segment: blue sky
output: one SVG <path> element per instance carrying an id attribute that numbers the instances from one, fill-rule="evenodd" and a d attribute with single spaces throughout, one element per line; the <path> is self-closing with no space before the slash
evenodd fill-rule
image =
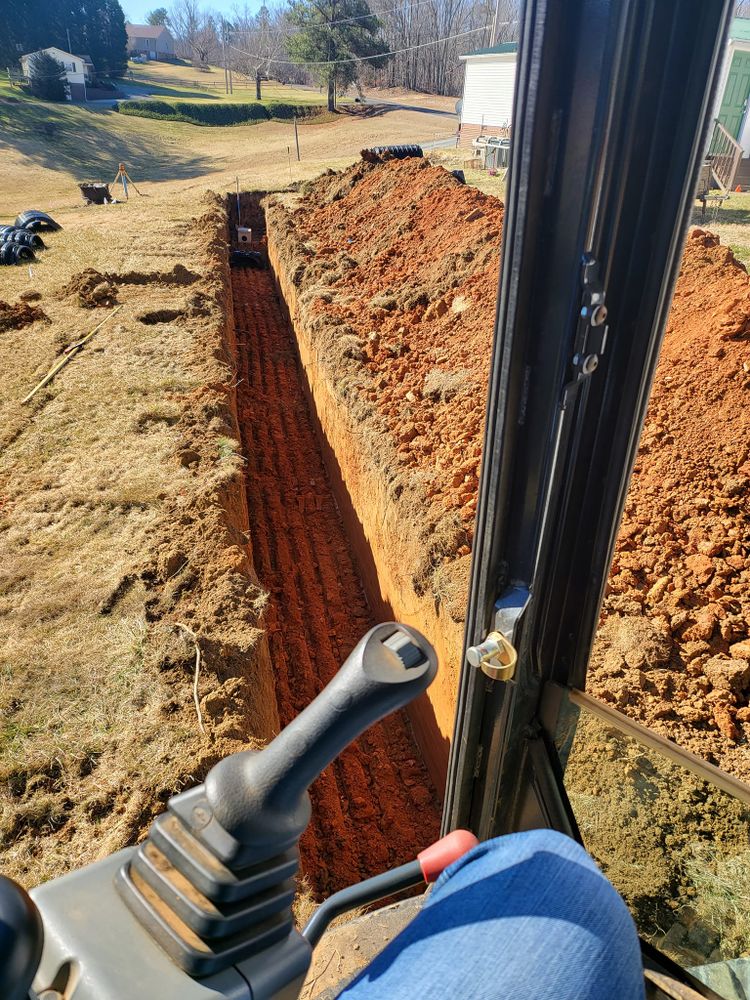
<path id="1" fill-rule="evenodd" d="M 148 12 L 163 5 L 169 8 L 171 0 L 119 0 L 125 13 L 126 19 L 132 23 L 144 23 Z M 244 0 L 218 0 L 209 0 L 205 5 L 213 11 L 229 14 L 235 6 L 244 6 Z M 262 0 L 246 0 L 249 10 L 255 10 L 260 8 Z"/>

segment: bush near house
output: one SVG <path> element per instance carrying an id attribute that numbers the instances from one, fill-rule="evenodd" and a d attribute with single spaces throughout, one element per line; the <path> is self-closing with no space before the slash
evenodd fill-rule
<path id="1" fill-rule="evenodd" d="M 63 64 L 46 52 L 37 52 L 29 62 L 29 68 L 30 88 L 33 95 L 43 100 L 56 101 L 62 101 L 66 99 L 65 82 L 65 69 Z"/>
<path id="2" fill-rule="evenodd" d="M 192 124 L 204 126 L 221 126 L 252 123 L 274 120 L 308 119 L 319 116 L 324 110 L 318 105 L 296 105 L 283 102 L 269 102 L 265 104 L 251 103 L 238 104 L 178 101 L 170 102 L 155 100 L 133 100 L 119 103 L 118 110 L 124 114 Z"/>

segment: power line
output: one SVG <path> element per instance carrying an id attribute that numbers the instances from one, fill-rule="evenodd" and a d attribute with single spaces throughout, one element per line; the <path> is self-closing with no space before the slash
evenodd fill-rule
<path id="1" fill-rule="evenodd" d="M 327 66 L 345 63 L 360 62 L 381 58 L 439 44 L 486 30 L 490 25 L 485 25 L 479 28 L 472 29 L 442 38 L 409 46 L 401 49 L 360 57 L 322 61 L 300 61 L 275 59 L 248 52 L 230 43 L 230 47 L 246 56 L 268 63 L 302 66 Z"/>

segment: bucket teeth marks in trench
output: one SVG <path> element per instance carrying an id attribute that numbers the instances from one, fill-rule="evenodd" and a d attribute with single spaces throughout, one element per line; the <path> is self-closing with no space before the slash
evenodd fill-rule
<path id="1" fill-rule="evenodd" d="M 364 631 L 374 624 L 356 569 L 354 558 L 329 484 L 292 336 L 278 302 L 271 272 L 236 268 L 232 273 L 236 336 L 241 343 L 239 399 L 244 450 L 247 458 L 246 484 L 255 570 L 271 594 L 266 621 L 282 725 L 288 723 L 332 677 Z M 410 859 L 437 835 L 439 818 L 428 777 L 402 713 L 371 729 L 329 767 L 312 787 L 313 820 L 301 843 L 303 866 L 316 893 L 326 894 Z"/>

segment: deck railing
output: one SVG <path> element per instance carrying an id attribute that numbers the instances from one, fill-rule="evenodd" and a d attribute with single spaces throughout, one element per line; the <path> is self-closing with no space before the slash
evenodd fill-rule
<path id="1" fill-rule="evenodd" d="M 708 148 L 707 159 L 711 167 L 711 172 L 716 183 L 724 193 L 733 190 L 737 173 L 743 154 L 743 148 L 717 119 L 714 123 L 713 133 Z"/>

